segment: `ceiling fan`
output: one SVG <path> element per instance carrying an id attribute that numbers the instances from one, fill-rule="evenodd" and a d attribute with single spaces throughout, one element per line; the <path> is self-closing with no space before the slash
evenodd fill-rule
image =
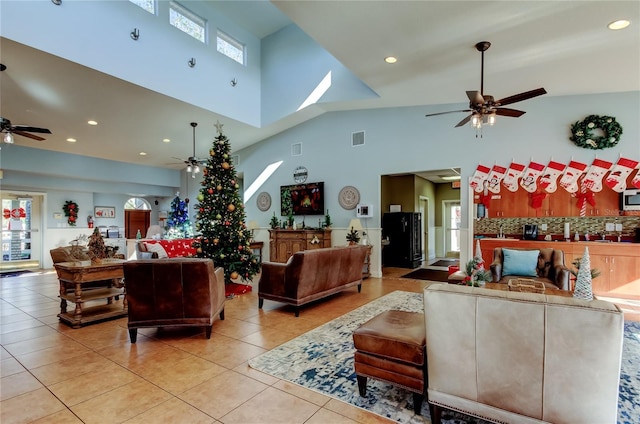
<path id="1" fill-rule="evenodd" d="M 18 135 L 40 141 L 46 140 L 44 138 L 30 133 L 40 133 L 51 134 L 50 130 L 45 128 L 41 128 L 28 126 L 18 125 L 12 125 L 10 120 L 0 117 L 0 132 L 5 134 L 3 138 L 4 143 L 10 144 L 14 144 L 13 134 Z"/>
<path id="2" fill-rule="evenodd" d="M 188 157 L 187 159 L 183 159 L 174 157 L 174 159 L 180 160 L 184 162 L 187 166 L 186 170 L 188 173 L 192 173 L 192 178 L 195 178 L 195 175 L 200 172 L 200 165 L 205 164 L 207 161 L 204 159 L 200 159 L 196 157 L 195 152 L 195 129 L 198 124 L 194 122 L 189 123 L 193 129 L 193 152 L 192 156 Z"/>
<path id="3" fill-rule="evenodd" d="M 511 117 L 519 117 L 525 113 L 524 111 L 502 107 L 503 106 L 526 100 L 535 97 L 546 94 L 545 88 L 540 88 L 506 97 L 495 101 L 493 96 L 484 94 L 484 52 L 489 49 L 491 43 L 487 41 L 482 41 L 475 44 L 476 49 L 481 53 L 481 87 L 480 91 L 466 91 L 469 101 L 469 109 L 443 112 L 424 115 L 427 117 L 451 113 L 466 112 L 471 113 L 458 123 L 456 127 L 462 126 L 471 121 L 471 125 L 477 129 L 481 129 L 483 124 L 493 125 L 497 115 Z"/>

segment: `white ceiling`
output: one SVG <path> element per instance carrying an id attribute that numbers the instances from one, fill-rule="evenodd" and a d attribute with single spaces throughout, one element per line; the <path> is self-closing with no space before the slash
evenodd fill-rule
<path id="1" fill-rule="evenodd" d="M 327 111 L 421 105 L 443 105 L 428 112 L 458 109 L 467 103 L 465 90 L 480 90 L 480 55 L 473 46 L 479 41 L 488 40 L 493 44 L 485 54 L 485 75 L 484 92 L 500 98 L 543 86 L 551 96 L 640 90 L 640 2 L 636 1 L 395 1 L 225 1 L 216 3 L 230 18 L 262 38 L 292 21 L 335 57 L 381 97 L 377 99 L 317 105 Z M 182 165 L 170 157 L 186 157 L 192 155 L 191 128 L 184 122 L 225 122 L 225 132 L 236 151 L 306 120 L 304 110 L 265 128 L 255 128 L 68 61 L 3 38 L 0 61 L 8 67 L 0 76 L 1 89 L 0 112 L 13 123 L 48 128 L 53 132 L 43 143 L 16 136 L 16 144 L 110 159 L 179 169 Z M 101 121 L 118 124 L 93 127 L 74 124 L 87 106 L 101 105 L 97 113 Z M 212 124 L 197 127 L 197 156 L 204 157 L 216 132 Z M 621 17 L 632 21 L 631 27 L 621 31 L 609 31 L 605 25 Z M 158 151 L 157 140 L 165 137 L 180 141 L 161 146 L 162 154 L 140 158 L 139 151 Z M 63 93 L 55 105 L 38 100 L 42 93 Z M 427 118 L 449 120 L 452 128 L 465 114 L 454 114 Z M 68 133 L 92 142 L 71 144 L 65 141 Z M 390 66 L 382 59 L 390 55 L 398 56 L 398 63 Z M 526 101 L 510 106 L 527 111 Z M 41 93 L 37 98 L 28 93 L 34 89 Z"/>

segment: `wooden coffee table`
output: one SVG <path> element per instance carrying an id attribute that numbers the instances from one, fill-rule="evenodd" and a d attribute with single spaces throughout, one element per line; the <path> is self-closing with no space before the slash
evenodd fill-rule
<path id="1" fill-rule="evenodd" d="M 116 259 L 105 259 L 100 263 L 94 264 L 89 261 L 65 262 L 54 264 L 60 283 L 61 312 L 58 316 L 60 320 L 76 328 L 88 323 L 114 318 L 118 318 L 127 315 L 126 293 L 123 282 L 123 266 L 124 260 Z M 85 302 L 106 299 L 106 303 L 93 306 L 85 306 Z M 67 312 L 67 301 L 75 302 L 75 308 L 73 312 Z M 113 300 L 122 295 L 122 302 Z M 93 283 L 91 288 L 87 288 L 88 283 Z M 105 282 L 96 286 L 95 282 Z"/>

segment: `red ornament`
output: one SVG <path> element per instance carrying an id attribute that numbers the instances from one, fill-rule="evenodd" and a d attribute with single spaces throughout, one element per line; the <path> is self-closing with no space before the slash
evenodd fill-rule
<path id="1" fill-rule="evenodd" d="M 241 245 L 239 245 L 238 247 L 238 251 L 239 249 L 240 251 L 243 250 L 243 246 Z"/>
<path id="2" fill-rule="evenodd" d="M 214 191 L 213 188 L 209 188 L 208 191 L 209 194 L 213 194 Z"/>

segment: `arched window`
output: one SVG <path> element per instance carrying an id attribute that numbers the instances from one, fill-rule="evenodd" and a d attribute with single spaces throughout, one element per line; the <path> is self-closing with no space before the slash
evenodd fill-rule
<path id="1" fill-rule="evenodd" d="M 134 197 L 129 199 L 128 199 L 124 206 L 125 209 L 146 210 L 151 210 L 151 206 L 150 205 L 145 199 L 141 198 Z"/>

